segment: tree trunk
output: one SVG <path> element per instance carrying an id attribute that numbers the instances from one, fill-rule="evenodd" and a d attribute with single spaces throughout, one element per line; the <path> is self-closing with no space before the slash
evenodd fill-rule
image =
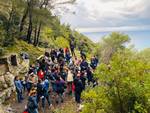
<path id="1" fill-rule="evenodd" d="M 31 39 L 32 29 L 32 18 L 31 20 L 32 17 L 30 15 L 29 19 L 30 17 L 29 22 L 29 23 L 27 35 L 27 39 L 28 43 L 31 43 Z"/>
<path id="2" fill-rule="evenodd" d="M 21 20 L 20 27 L 20 33 L 23 31 L 26 18 L 27 18 L 28 12 L 28 6 L 27 9 L 26 8 L 23 16 Z"/>
<path id="3" fill-rule="evenodd" d="M 36 46 L 39 44 L 39 41 L 41 29 L 42 23 L 40 21 L 38 29 L 37 39 Z"/>
<path id="4" fill-rule="evenodd" d="M 34 31 L 34 41 L 33 45 L 36 46 L 37 38 L 37 24 Z"/>
<path id="5" fill-rule="evenodd" d="M 32 0 L 29 2 L 28 1 L 29 13 L 29 22 L 27 35 L 27 39 L 28 43 L 31 43 L 31 39 L 32 31 L 32 13 L 33 7 Z"/>

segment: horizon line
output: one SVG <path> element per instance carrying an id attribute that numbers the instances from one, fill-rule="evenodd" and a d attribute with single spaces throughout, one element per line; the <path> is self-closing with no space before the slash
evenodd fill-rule
<path id="1" fill-rule="evenodd" d="M 144 25 L 140 26 L 125 26 L 111 27 L 83 27 L 75 28 L 76 31 L 83 33 L 91 33 L 106 32 L 116 32 L 131 31 L 147 31 L 145 30 L 149 31 L 150 29 L 150 25 Z"/>

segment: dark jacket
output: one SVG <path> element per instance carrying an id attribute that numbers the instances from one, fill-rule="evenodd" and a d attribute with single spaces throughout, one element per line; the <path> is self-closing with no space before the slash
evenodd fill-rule
<path id="1" fill-rule="evenodd" d="M 75 88 L 75 92 L 81 93 L 83 89 L 83 85 L 81 80 L 79 78 L 75 78 L 74 81 Z"/>
<path id="2" fill-rule="evenodd" d="M 81 71 L 87 70 L 88 68 L 88 63 L 84 60 L 83 60 L 80 65 Z"/>
<path id="3" fill-rule="evenodd" d="M 28 102 L 27 107 L 29 113 L 38 113 L 38 105 L 36 99 L 36 97 L 35 96 L 31 96 L 28 98 Z"/>
<path id="4" fill-rule="evenodd" d="M 56 92 L 59 94 L 63 94 L 64 90 L 65 84 L 63 80 L 57 80 L 56 83 Z"/>
<path id="5" fill-rule="evenodd" d="M 38 83 L 37 86 L 37 94 L 41 96 L 42 96 L 43 92 L 43 87 L 42 83 Z"/>
<path id="6" fill-rule="evenodd" d="M 87 71 L 87 77 L 88 81 L 92 81 L 93 77 L 93 74 L 89 68 Z"/>

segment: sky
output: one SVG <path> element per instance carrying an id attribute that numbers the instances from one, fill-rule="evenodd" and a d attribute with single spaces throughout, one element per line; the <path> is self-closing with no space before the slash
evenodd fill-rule
<path id="1" fill-rule="evenodd" d="M 67 12 L 62 12 L 61 17 L 61 22 L 63 23 L 70 24 L 72 29 L 74 29 L 80 32 L 89 37 L 92 41 L 96 42 L 100 41 L 102 37 L 114 31 L 122 32 L 123 33 L 128 34 L 131 39 L 131 43 L 129 44 L 134 44 L 136 49 L 143 49 L 149 47 L 150 47 L 150 0 L 77 0 L 75 4 L 73 5 L 69 5 L 65 6 L 70 10 Z M 70 13 L 73 12 L 75 13 Z"/>

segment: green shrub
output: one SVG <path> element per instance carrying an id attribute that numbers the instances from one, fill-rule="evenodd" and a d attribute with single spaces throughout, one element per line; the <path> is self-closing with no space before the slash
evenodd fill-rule
<path id="1" fill-rule="evenodd" d="M 150 64 L 144 62 L 143 58 L 139 60 L 136 56 L 135 58 L 135 53 L 126 49 L 122 51 L 115 53 L 111 60 L 109 65 L 103 64 L 100 65 L 95 73 L 95 76 L 99 78 L 99 80 L 100 86 L 97 87 L 93 89 L 88 90 L 83 93 L 84 103 L 85 106 L 82 113 L 149 113 L 150 111 L 150 83 L 149 85 L 150 79 L 150 74 L 146 70 L 150 70 Z"/>

